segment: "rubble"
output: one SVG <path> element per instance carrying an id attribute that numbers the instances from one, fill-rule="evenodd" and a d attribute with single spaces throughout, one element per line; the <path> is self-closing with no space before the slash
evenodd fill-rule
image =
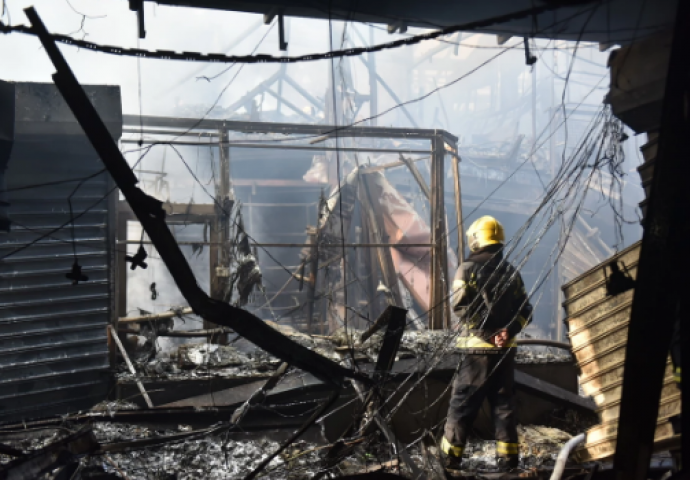
<path id="1" fill-rule="evenodd" d="M 167 479 L 183 480 L 188 479 L 241 479 L 279 447 L 279 443 L 266 438 L 252 439 L 234 439 L 222 434 L 171 443 L 160 447 L 107 454 L 108 460 L 103 455 L 97 454 L 81 459 L 85 469 L 99 468 L 114 475 L 125 474 L 132 480 Z M 265 472 L 267 478 L 292 480 L 312 478 L 320 469 L 327 451 L 327 446 L 298 441 L 291 445 L 278 457 L 270 463 Z M 552 466 L 559 451 L 571 435 L 559 429 L 540 426 L 518 426 L 521 462 L 524 466 L 541 468 Z M 157 429 L 152 427 L 122 423 L 105 423 L 97 422 L 92 425 L 94 436 L 101 445 L 167 436 L 191 430 L 189 426 L 181 425 L 176 429 Z M 342 459 L 332 471 L 336 476 L 366 471 L 389 459 L 388 445 L 365 442 L 353 452 Z M 465 461 L 469 470 L 489 468 L 495 465 L 495 444 L 494 440 L 470 439 L 466 449 Z M 43 436 L 7 443 L 16 448 L 25 451 L 39 450 L 66 436 L 67 431 L 63 429 Z M 424 458 L 418 444 L 408 447 L 410 455 L 417 465 L 424 466 Z M 3 463 L 10 458 L 5 456 Z"/>
<path id="2" fill-rule="evenodd" d="M 212 376 L 221 377 L 264 377 L 266 373 L 274 371 L 281 364 L 281 360 L 254 346 L 242 339 L 238 339 L 231 345 L 219 345 L 206 342 L 182 344 L 176 350 L 165 352 L 158 352 L 154 359 L 148 356 L 139 357 L 138 370 L 142 375 L 164 379 L 180 379 Z M 334 362 L 342 362 L 342 352 L 349 351 L 350 346 L 354 347 L 356 360 L 374 363 L 378 356 L 383 336 L 383 331 L 377 331 L 362 344 L 359 340 L 363 331 L 355 329 L 339 329 L 329 336 L 311 336 L 300 332 L 289 326 L 266 321 L 268 325 L 281 332 L 295 342 Z M 404 332 L 396 360 L 417 358 L 421 361 L 437 356 L 444 346 L 448 348 L 448 353 L 453 352 L 454 333 L 437 330 L 412 330 Z M 568 351 L 551 347 L 529 346 L 521 346 L 518 350 L 516 359 L 517 363 L 561 363 L 572 362 L 572 356 Z M 121 367 L 121 371 L 116 375 L 122 379 L 132 379 L 136 377 Z"/>
<path id="3" fill-rule="evenodd" d="M 108 460 L 98 454 L 82 459 L 82 465 L 87 468 L 101 467 L 105 472 L 116 474 L 123 471 L 130 479 L 158 479 L 167 478 L 179 480 L 192 479 L 231 479 L 242 478 L 278 447 L 278 443 L 267 439 L 251 440 L 235 440 L 218 435 L 169 444 L 162 447 L 107 454 Z M 273 470 L 269 478 L 284 479 L 309 479 L 317 471 L 319 463 L 319 450 L 314 445 L 303 442 L 296 442 L 279 457 L 270 464 L 268 470 Z M 144 426 L 118 423 L 93 423 L 93 432 L 99 443 L 104 444 L 160 437 L 185 431 L 189 428 L 183 424 L 177 430 L 157 429 Z M 41 449 L 66 436 L 63 430 L 52 434 L 30 440 L 23 440 L 11 444 L 16 448 L 28 451 Z M 3 464 L 10 458 L 2 458 Z"/>
<path id="4" fill-rule="evenodd" d="M 529 346 L 522 346 L 518 348 L 516 356 L 516 362 L 525 364 L 530 363 L 565 363 L 574 361 L 573 357 L 570 352 L 565 350 L 547 347 Z"/>
<path id="5" fill-rule="evenodd" d="M 234 347 L 230 346 L 207 343 L 201 343 L 199 344 L 186 344 L 179 347 L 177 354 L 178 367 L 182 369 L 189 369 L 204 366 L 208 368 L 214 368 L 232 366 L 237 366 L 249 362 L 249 358 Z"/>
<path id="6" fill-rule="evenodd" d="M 520 449 L 520 460 L 523 467 L 528 468 L 540 468 L 553 466 L 556 458 L 563 445 L 570 439 L 571 435 L 558 429 L 542 426 L 525 426 L 519 425 L 518 430 Z M 466 448 L 464 459 L 469 470 L 495 467 L 495 441 L 471 439 Z"/>
<path id="7" fill-rule="evenodd" d="M 112 413 L 123 410 L 137 410 L 141 408 L 132 402 L 128 402 L 123 400 L 118 400 L 112 401 L 106 400 L 101 402 L 100 402 L 92 407 L 90 411 L 97 412 L 106 412 L 112 415 Z"/>

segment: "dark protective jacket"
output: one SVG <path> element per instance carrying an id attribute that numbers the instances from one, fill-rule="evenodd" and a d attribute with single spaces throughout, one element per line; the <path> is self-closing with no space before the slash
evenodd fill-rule
<path id="1" fill-rule="evenodd" d="M 457 346 L 469 353 L 498 353 L 507 348 L 515 346 L 515 336 L 531 321 L 532 311 L 520 273 L 508 262 L 503 260 L 502 245 L 491 245 L 471 254 L 458 270 L 453 283 L 452 305 L 466 333 L 458 339 Z M 499 349 L 489 342 L 489 338 L 502 329 L 507 329 L 510 339 L 506 347 Z"/>

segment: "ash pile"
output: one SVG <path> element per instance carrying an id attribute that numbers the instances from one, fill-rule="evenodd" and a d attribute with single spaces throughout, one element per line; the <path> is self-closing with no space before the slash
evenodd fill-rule
<path id="1" fill-rule="evenodd" d="M 226 434 L 195 436 L 179 440 L 172 439 L 180 434 L 193 433 L 191 425 L 179 425 L 175 430 L 134 424 L 95 422 L 89 427 L 96 450 L 72 457 L 73 476 L 64 478 L 85 479 L 177 480 L 206 479 L 243 479 L 279 448 L 279 442 L 267 437 L 252 439 L 237 440 Z M 376 434 L 350 442 L 357 447 L 334 463 L 329 455 L 333 446 L 297 441 L 291 444 L 265 466 L 261 476 L 265 478 L 293 480 L 309 479 L 327 471 L 331 478 L 373 471 L 388 471 L 409 476 L 409 470 Z M 521 460 L 525 467 L 538 468 L 553 465 L 558 452 L 565 442 L 571 438 L 569 434 L 554 428 L 535 426 L 520 426 Z M 80 428 L 67 417 L 61 427 L 38 429 L 19 438 L 7 432 L 0 433 L 4 440 L 4 446 L 13 448 L 26 455 L 42 451 L 72 435 Z M 472 439 L 467 447 L 466 459 L 470 468 L 489 468 L 494 465 L 495 446 L 493 441 Z M 436 448 L 415 444 L 408 448 L 409 456 L 420 469 L 430 468 L 430 455 L 437 454 Z M 54 479 L 67 466 L 59 466 L 35 478 Z M 113 411 L 136 408 L 132 404 L 111 404 L 97 407 Z M 164 440 L 172 438 L 158 446 L 144 447 L 136 445 L 147 441 Z M 0 455 L 0 462 L 7 464 L 13 460 L 12 456 Z"/>
<path id="2" fill-rule="evenodd" d="M 442 425 L 447 411 L 447 389 L 458 363 L 458 353 L 453 347 L 457 333 L 444 331 L 410 331 L 403 333 L 382 393 L 388 396 L 385 403 L 358 411 L 364 400 L 354 381 L 339 393 L 339 402 L 320 411 L 328 402 L 324 384 L 238 337 L 223 345 L 201 342 L 185 343 L 170 351 L 133 355 L 134 370 L 122 367 L 117 374 L 118 382 L 135 385 L 142 390 L 132 402 L 123 399 L 98 403 L 91 411 L 25 425 L 0 426 L 0 443 L 5 448 L 1 467 L 11 470 L 23 461 L 36 474 L 32 478 L 100 478 L 149 479 L 241 479 L 258 469 L 262 478 L 288 479 L 329 478 L 374 471 L 389 471 L 411 478 L 419 471 L 430 472 L 428 478 L 441 478 L 438 445 L 438 425 Z M 549 403 L 540 416 L 519 426 L 522 467 L 548 470 L 565 442 L 585 428 L 588 420 L 569 408 L 552 409 Z M 384 332 L 341 329 L 328 336 L 307 335 L 285 326 L 270 324 L 274 328 L 323 357 L 348 366 L 355 361 L 364 372 L 371 372 L 385 348 Z M 571 355 L 553 348 L 531 346 L 518 350 L 519 366 L 537 371 L 572 365 Z M 464 454 L 470 470 L 494 467 L 495 443 L 479 425 Z M 188 389 L 181 400 L 165 404 L 159 401 L 156 380 L 172 391 Z M 200 395 L 199 385 L 208 386 L 213 378 L 232 382 L 232 387 Z M 285 442 L 300 426 L 308 424 L 317 411 L 319 417 L 297 441 Z M 141 400 L 145 392 L 154 402 L 146 407 Z M 523 401 L 530 409 L 539 402 Z M 415 394 L 413 376 L 420 387 Z M 402 408 L 393 406 L 399 397 Z M 422 412 L 417 419 L 410 411 Z M 381 414 L 390 407 L 390 415 Z"/>
<path id="3" fill-rule="evenodd" d="M 235 337 L 228 346 L 205 342 L 189 342 L 167 351 L 156 351 L 149 342 L 145 350 L 134 352 L 132 356 L 138 366 L 139 376 L 169 379 L 202 378 L 210 376 L 227 377 L 263 377 L 277 369 L 282 361 L 239 337 Z M 307 335 L 289 326 L 266 321 L 271 326 L 298 343 L 333 361 L 340 362 L 345 354 L 354 354 L 355 362 L 376 363 L 384 335 L 381 331 L 373 333 L 362 342 L 363 331 L 355 329 L 339 329 L 329 336 Z M 426 362 L 439 358 L 440 346 L 446 351 L 440 353 L 452 353 L 457 333 L 435 330 L 414 330 L 403 334 L 396 360 L 415 359 Z M 516 362 L 524 364 L 559 363 L 572 363 L 574 358 L 568 351 L 554 347 L 529 345 L 519 347 Z M 117 376 L 122 379 L 132 379 L 136 376 L 130 372 L 125 365 L 121 363 Z"/>

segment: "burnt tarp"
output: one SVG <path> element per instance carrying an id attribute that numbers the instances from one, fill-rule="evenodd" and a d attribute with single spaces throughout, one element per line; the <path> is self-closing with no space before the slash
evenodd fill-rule
<path id="1" fill-rule="evenodd" d="M 14 141 L 5 176 L 11 231 L 0 236 L 0 421 L 13 420 L 62 413 L 88 407 L 104 398 L 109 388 L 109 359 L 106 328 L 114 314 L 115 204 L 117 197 L 113 182 L 59 92 L 53 84 L 15 83 L 14 88 Z M 88 86 L 84 89 L 106 124 L 111 135 L 117 139 L 122 134 L 120 87 Z M 89 280 L 75 285 L 66 276 L 72 269 L 76 260 Z"/>

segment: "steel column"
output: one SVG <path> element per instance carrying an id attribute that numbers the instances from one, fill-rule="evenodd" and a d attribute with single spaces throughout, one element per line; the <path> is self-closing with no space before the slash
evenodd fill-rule
<path id="1" fill-rule="evenodd" d="M 461 159 L 459 156 L 452 158 L 454 181 L 454 195 L 456 219 L 456 232 L 458 243 L 458 249 L 457 253 L 458 257 L 458 266 L 463 263 L 465 255 L 465 239 L 463 218 L 462 209 L 461 186 L 460 166 L 459 165 Z"/>
<path id="2" fill-rule="evenodd" d="M 429 327 L 433 329 L 441 329 L 449 327 L 450 318 L 447 297 L 448 290 L 446 282 L 447 276 L 447 251 L 444 184 L 445 174 L 444 162 L 445 156 L 445 143 L 442 136 L 438 135 L 432 138 L 431 183 L 431 213 L 430 226 L 433 246 L 431 250 L 431 279 L 429 317 Z"/>

